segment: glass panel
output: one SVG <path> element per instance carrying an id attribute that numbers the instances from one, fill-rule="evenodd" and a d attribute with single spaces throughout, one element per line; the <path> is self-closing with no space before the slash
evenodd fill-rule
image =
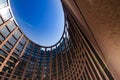
<path id="1" fill-rule="evenodd" d="M 13 23 L 15 22 L 11 22 L 7 24 L 8 29 L 11 31 L 17 26 Z"/>
<path id="2" fill-rule="evenodd" d="M 21 35 L 21 32 L 18 30 L 17 29 L 13 35 L 18 39 Z"/>
<path id="3" fill-rule="evenodd" d="M 16 60 L 15 58 L 11 56 L 10 59 L 11 60 L 15 63 L 17 62 L 17 58 Z"/>
<path id="4" fill-rule="evenodd" d="M 9 9 L 5 8 L 7 9 L 2 9 L 0 12 L 2 17 L 4 21 L 7 21 L 11 16 Z"/>
<path id="5" fill-rule="evenodd" d="M 19 43 L 16 48 L 21 51 L 23 48 L 23 46 Z"/>
<path id="6" fill-rule="evenodd" d="M 0 29 L 0 31 L 5 38 L 10 34 L 8 33 L 10 33 L 6 27 L 3 27 L 1 31 Z"/>
<path id="7" fill-rule="evenodd" d="M 5 45 L 1 47 L 3 48 L 3 49 L 9 52 L 10 52 L 10 49 L 6 46 Z"/>
<path id="8" fill-rule="evenodd" d="M 0 56 L 0 62 L 3 62 L 4 60 L 5 59 Z"/>
<path id="9" fill-rule="evenodd" d="M 31 49 L 33 45 L 30 41 L 27 46 L 27 48 Z"/>
<path id="10" fill-rule="evenodd" d="M 0 55 L 2 55 L 6 57 L 7 57 L 8 54 L 4 52 L 4 51 L 0 49 Z"/>
<path id="11" fill-rule="evenodd" d="M 25 44 L 26 40 L 26 38 L 22 38 L 21 42 L 20 40 L 21 44 Z"/>
<path id="12" fill-rule="evenodd" d="M 8 69 L 8 67 L 4 66 L 3 70 L 2 71 L 6 72 Z"/>
<path id="13" fill-rule="evenodd" d="M 3 22 L 0 16 L 0 26 Z"/>
<path id="14" fill-rule="evenodd" d="M 14 64 L 8 61 L 6 64 L 9 66 L 7 67 L 13 67 L 14 65 Z"/>
<path id="15" fill-rule="evenodd" d="M 3 41 L 4 39 L 4 38 L 0 33 L 0 41 Z"/>
<path id="16" fill-rule="evenodd" d="M 15 50 L 17 49 L 15 49 L 12 55 L 17 58 L 20 57 L 16 54 L 18 53 L 15 53 Z"/>
<path id="17" fill-rule="evenodd" d="M 17 40 L 16 40 L 12 35 L 8 41 L 13 45 L 15 44 Z"/>
<path id="18" fill-rule="evenodd" d="M 18 56 L 20 53 L 20 51 L 16 49 L 15 48 L 14 53 L 16 53 Z"/>
<path id="19" fill-rule="evenodd" d="M 12 45 L 8 42 L 5 43 L 5 44 L 8 48 L 12 49 Z"/>
<path id="20" fill-rule="evenodd" d="M 3 7 L 7 6 L 7 1 L 5 0 L 0 0 L 0 8 L 4 8 Z"/>

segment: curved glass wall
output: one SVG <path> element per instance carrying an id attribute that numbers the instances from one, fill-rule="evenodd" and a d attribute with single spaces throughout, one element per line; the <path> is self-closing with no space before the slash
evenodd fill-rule
<path id="1" fill-rule="evenodd" d="M 65 23 L 64 30 L 63 34 L 61 38 L 57 43 L 52 46 L 47 47 L 36 44 L 28 39 L 20 29 L 18 25 L 17 25 L 10 9 L 9 2 L 8 0 L 1 0 L 0 3 L 0 79 L 3 80 L 98 80 L 102 79 L 106 80 L 110 79 L 112 80 L 114 79 L 112 75 L 109 71 L 107 67 L 102 59 L 99 54 L 91 44 L 87 38 L 85 36 L 81 30 L 80 27 L 76 21 L 73 16 L 65 5 L 63 2 L 63 4 L 65 15 Z"/>

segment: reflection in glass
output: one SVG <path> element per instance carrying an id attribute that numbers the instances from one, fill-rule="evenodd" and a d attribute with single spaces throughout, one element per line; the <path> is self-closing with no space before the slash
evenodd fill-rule
<path id="1" fill-rule="evenodd" d="M 0 13 L 4 21 L 8 21 L 6 20 L 10 19 L 11 15 L 9 9 L 5 8 L 7 9 L 2 9 L 0 12 L 2 13 Z"/>
<path id="2" fill-rule="evenodd" d="M 8 33 L 10 33 L 6 27 L 3 27 L 1 31 L 0 29 L 0 31 L 5 38 L 10 34 Z"/>
<path id="3" fill-rule="evenodd" d="M 4 8 L 3 7 L 7 6 L 7 1 L 5 0 L 0 0 L 0 8 Z"/>
<path id="4" fill-rule="evenodd" d="M 11 32 L 16 26 L 13 22 L 9 22 L 7 25 L 7 27 L 8 27 Z"/>
<path id="5" fill-rule="evenodd" d="M 14 34 L 14 35 L 17 39 L 21 36 L 21 32 L 18 30 L 16 30 Z"/>
<path id="6" fill-rule="evenodd" d="M 12 35 L 8 41 L 13 45 L 15 44 L 17 40 L 16 40 Z"/>
<path id="7" fill-rule="evenodd" d="M 3 22 L 0 16 L 0 26 Z"/>

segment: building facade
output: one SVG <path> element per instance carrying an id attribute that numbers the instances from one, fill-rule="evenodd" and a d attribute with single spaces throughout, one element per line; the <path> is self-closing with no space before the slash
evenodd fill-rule
<path id="1" fill-rule="evenodd" d="M 105 25 L 114 23 L 115 27 L 117 26 L 114 21 L 116 18 L 112 21 L 108 22 L 109 17 L 114 18 L 108 15 L 116 16 L 117 12 L 112 15 L 114 10 L 120 11 L 119 10 L 119 6 L 120 1 L 116 2 L 113 0 L 97 0 L 99 1 L 91 0 L 83 0 L 85 1 L 79 0 L 61 0 L 64 12 L 65 21 L 63 34 L 61 38 L 57 43 L 53 45 L 48 47 L 39 45 L 31 41 L 21 30 L 15 20 L 10 6 L 9 0 L 0 0 L 0 80 L 111 80 L 118 79 L 120 78 L 119 69 L 119 58 L 120 58 L 119 54 L 117 56 L 117 52 L 119 53 L 119 50 L 113 49 L 113 48 L 109 46 L 115 46 L 113 45 L 108 43 L 106 43 L 110 41 L 110 39 L 105 38 L 103 33 L 107 31 L 109 31 L 107 26 Z M 118 38 L 120 36 L 109 35 L 105 35 L 114 39 Z M 109 51 L 114 52 L 115 56 L 111 57 L 110 55 L 111 55 Z M 111 28 L 111 30 L 116 30 L 116 35 L 119 30 Z M 119 43 L 118 44 L 116 40 L 117 48 L 119 49 Z M 113 51 L 112 51 L 108 49 L 112 49 Z M 108 11 L 109 13 L 106 12 Z M 111 33 L 113 32 L 108 32 Z M 115 60 L 117 59 L 118 61 Z"/>

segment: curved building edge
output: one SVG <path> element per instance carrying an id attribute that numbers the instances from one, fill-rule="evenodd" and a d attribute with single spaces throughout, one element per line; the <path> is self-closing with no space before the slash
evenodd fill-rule
<path id="1" fill-rule="evenodd" d="M 114 65 L 109 64 L 105 55 L 106 54 L 102 48 L 101 48 L 100 44 L 96 38 L 94 31 L 91 26 L 87 23 L 87 17 L 83 12 L 87 14 L 86 9 L 92 7 L 92 3 L 83 1 L 83 4 L 79 5 L 82 0 L 61 0 L 63 6 L 65 18 L 65 25 L 63 34 L 60 40 L 56 44 L 52 46 L 46 47 L 36 44 L 27 38 L 22 31 L 21 31 L 12 14 L 8 0 L 2 0 L 0 4 L 0 56 L 0 79 L 3 80 L 103 80 L 110 80 L 119 79 L 119 74 L 114 69 Z M 86 8 L 83 6 L 88 4 L 91 5 L 91 7 L 87 7 L 86 5 Z M 94 8 L 98 7 L 96 4 Z M 94 11 L 89 11 L 92 12 Z M 110 59 L 109 62 L 111 61 Z"/>

